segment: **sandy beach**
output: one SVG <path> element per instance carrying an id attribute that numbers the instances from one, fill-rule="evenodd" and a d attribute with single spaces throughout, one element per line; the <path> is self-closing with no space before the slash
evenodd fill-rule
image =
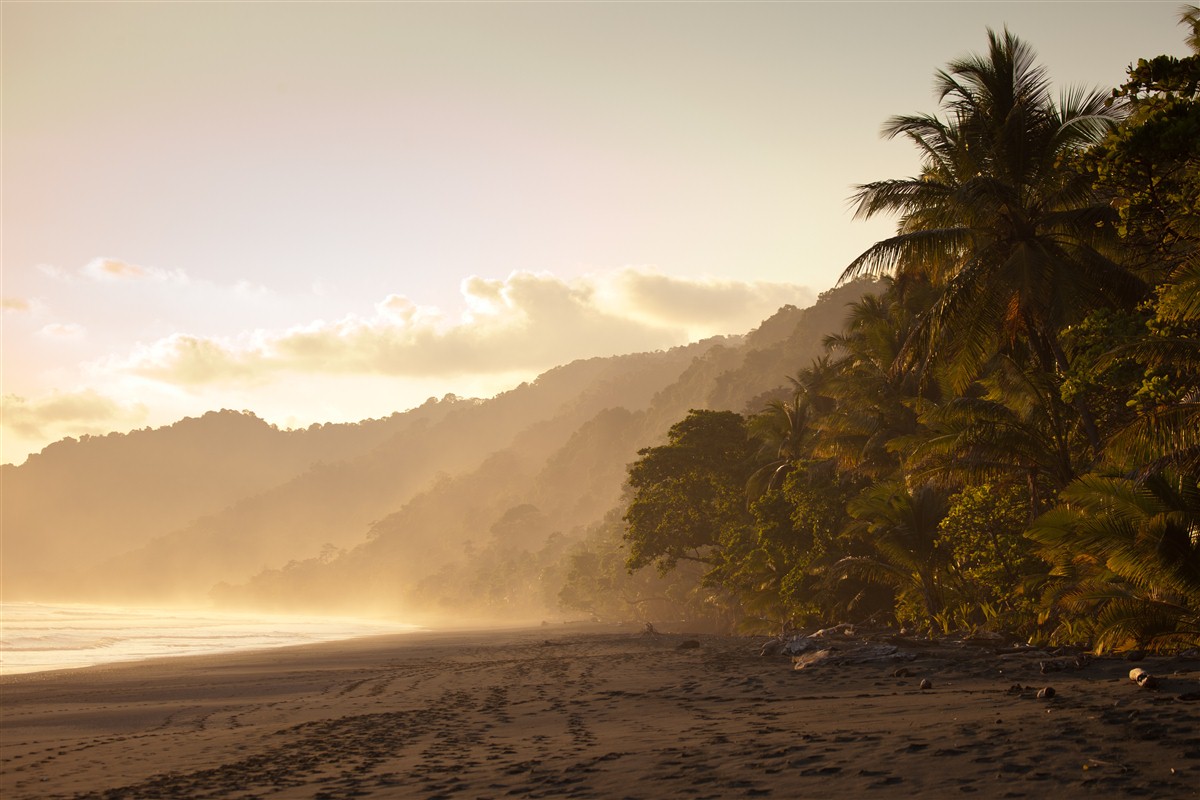
<path id="1" fill-rule="evenodd" d="M 1134 665 L 1120 658 L 1076 659 L 1056 653 L 996 654 L 976 648 L 916 647 L 901 660 L 850 664 L 825 662 L 797 671 L 788 656 L 759 656 L 759 640 L 554 626 L 528 630 L 475 633 L 416 633 L 225 656 L 204 656 L 5 677 L 0 682 L 0 797 L 23 798 L 323 798 L 370 797 L 457 798 L 544 797 L 642 798 L 978 796 L 983 797 L 1198 797 L 1200 788 L 1200 660 L 1148 658 Z M 1160 676 L 1157 689 L 1140 688 L 1127 678 L 1132 665 Z M 1036 697 L 1048 685 L 1054 697 Z"/>

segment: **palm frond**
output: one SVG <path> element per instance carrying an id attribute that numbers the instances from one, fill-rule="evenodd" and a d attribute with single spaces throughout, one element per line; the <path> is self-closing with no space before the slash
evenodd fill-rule
<path id="1" fill-rule="evenodd" d="M 972 232 L 965 228 L 943 228 L 915 231 L 898 234 L 875 244 L 847 266 L 838 280 L 841 285 L 863 275 L 876 276 L 893 275 L 902 264 L 935 264 L 951 260 L 970 243 Z"/>

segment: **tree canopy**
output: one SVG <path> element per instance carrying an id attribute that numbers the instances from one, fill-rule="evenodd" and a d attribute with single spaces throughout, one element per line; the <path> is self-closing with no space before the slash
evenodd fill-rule
<path id="1" fill-rule="evenodd" d="M 936 633 L 990 627 L 1045 642 L 1167 649 L 1200 645 L 1200 521 L 1200 57 L 1200 10 L 1188 6 L 1181 15 L 1193 56 L 1146 58 L 1129 68 L 1129 82 L 1106 93 L 1075 88 L 1056 92 L 1030 47 L 1013 33 L 988 31 L 985 52 L 955 60 L 936 73 L 939 112 L 892 116 L 883 135 L 908 139 L 918 151 L 914 175 L 861 184 L 852 198 L 859 217 L 896 216 L 896 233 L 870 247 L 844 269 L 843 282 L 865 275 L 881 279 L 880 289 L 850 307 L 843 330 L 826 338 L 827 355 L 790 377 L 790 392 L 746 412 L 694 411 L 672 428 L 666 444 L 643 449 L 630 469 L 623 540 L 630 572 L 654 564 L 665 578 L 684 560 L 704 565 L 688 577 L 750 628 L 785 629 L 795 625 L 874 619 Z"/>

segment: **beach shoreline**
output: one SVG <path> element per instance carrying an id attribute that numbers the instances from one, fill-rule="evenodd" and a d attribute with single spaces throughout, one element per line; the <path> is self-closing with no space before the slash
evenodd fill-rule
<path id="1" fill-rule="evenodd" d="M 418 625 L 380 618 L 278 614 L 181 605 L 155 607 L 82 603 L 50 603 L 27 601 L 0 601 L 0 677 L 26 673 L 71 669 L 122 662 L 135 663 L 165 657 L 246 652 L 383 634 L 404 633 L 421 629 Z"/>
<path id="2" fill-rule="evenodd" d="M 1200 661 L 1177 658 L 1050 660 L 1033 653 L 1003 657 L 980 650 L 918 652 L 864 663 L 822 662 L 796 672 L 787 656 L 760 657 L 757 638 L 642 633 L 635 627 L 556 626 L 484 631 L 418 631 L 259 651 L 163 659 L 0 677 L 0 795 L 6 798 L 443 797 L 789 797 L 816 794 L 839 797 L 973 794 L 982 797 L 1200 797 L 1200 702 L 1187 699 L 1200 688 Z M 1141 688 L 1127 679 L 1131 665 L 1161 676 L 1158 689 Z M 1054 697 L 1036 696 L 1050 686 Z"/>

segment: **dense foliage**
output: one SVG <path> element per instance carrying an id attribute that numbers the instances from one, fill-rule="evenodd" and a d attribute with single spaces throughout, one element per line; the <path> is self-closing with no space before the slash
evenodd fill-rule
<path id="1" fill-rule="evenodd" d="M 775 630 L 868 618 L 934 634 L 985 628 L 1045 641 L 1088 643 L 1098 650 L 1133 647 L 1165 649 L 1200 645 L 1200 49 L 1200 12 L 1190 7 L 1181 15 L 1194 56 L 1145 59 L 1129 69 L 1129 82 L 1108 95 L 1072 89 L 1057 94 L 1026 44 L 1009 32 L 989 33 L 987 52 L 956 61 L 937 73 L 940 113 L 893 117 L 883 133 L 912 141 L 921 156 L 915 175 L 861 185 L 854 196 L 859 216 L 898 215 L 897 234 L 874 245 L 847 267 L 842 281 L 870 275 L 883 288 L 852 305 L 842 333 L 827 338 L 827 354 L 794 376 L 790 395 L 745 415 L 696 409 L 673 427 L 665 445 L 643 449 L 630 469 L 623 529 L 615 518 L 577 554 L 562 599 L 605 616 L 604 595 L 617 592 L 628 610 L 653 596 L 674 599 L 670 614 L 693 615 L 699 605 L 748 629 Z"/>

